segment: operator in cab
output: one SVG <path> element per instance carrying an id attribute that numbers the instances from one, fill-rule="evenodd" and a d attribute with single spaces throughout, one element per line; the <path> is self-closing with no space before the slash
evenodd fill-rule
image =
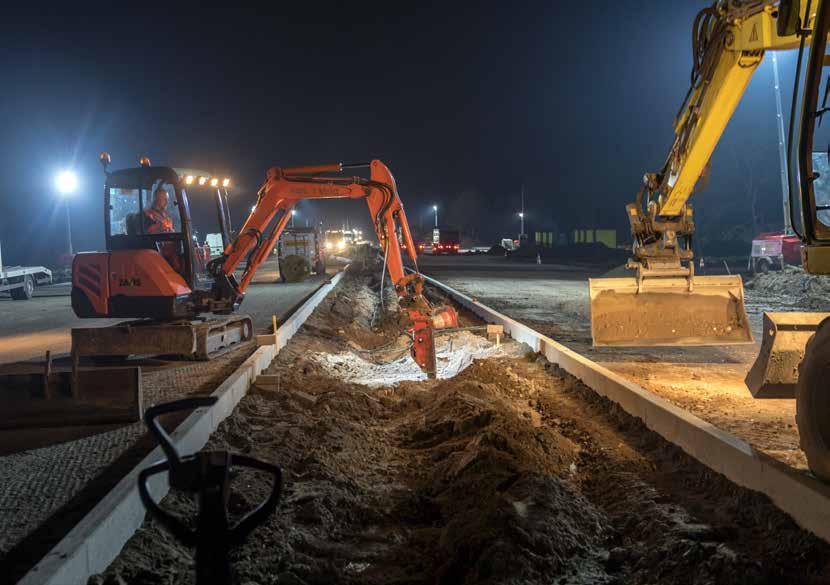
<path id="1" fill-rule="evenodd" d="M 144 209 L 143 218 L 144 234 L 158 234 L 175 232 L 173 222 L 167 210 L 169 202 L 169 194 L 164 188 L 158 187 L 154 194 L 152 204 Z M 183 261 L 177 243 L 172 241 L 157 242 L 158 250 L 172 268 L 179 274 L 183 274 Z"/>
<path id="2" fill-rule="evenodd" d="M 169 201 L 169 195 L 164 188 L 160 187 L 155 192 L 152 204 L 148 207 L 144 209 L 143 220 L 144 234 L 150 234 L 169 233 L 174 231 L 172 220 L 167 212 L 167 208 Z"/>

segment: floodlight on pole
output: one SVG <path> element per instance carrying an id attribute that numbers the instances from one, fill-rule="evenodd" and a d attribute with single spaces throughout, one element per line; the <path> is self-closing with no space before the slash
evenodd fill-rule
<path id="1" fill-rule="evenodd" d="M 434 213 L 434 220 L 435 226 L 437 229 L 438 225 L 438 208 L 437 204 L 432 206 Z"/>
<path id="2" fill-rule="evenodd" d="M 77 174 L 70 170 L 63 170 L 55 177 L 55 186 L 59 194 L 63 197 L 70 195 L 76 191 L 78 184 Z"/>
<path id="3" fill-rule="evenodd" d="M 74 194 L 78 187 L 78 179 L 75 172 L 67 169 L 62 171 L 56 175 L 54 183 L 59 196 L 64 200 L 66 216 L 68 246 L 69 254 L 73 256 L 74 252 L 72 243 L 71 224 L 69 205 L 70 195 Z"/>

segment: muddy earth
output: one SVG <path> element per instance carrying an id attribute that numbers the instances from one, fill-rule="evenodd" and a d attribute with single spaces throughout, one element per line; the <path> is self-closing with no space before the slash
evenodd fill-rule
<path id="1" fill-rule="evenodd" d="M 439 336 L 439 362 L 462 364 L 443 379 L 429 380 L 404 372 L 407 346 L 396 323 L 389 292 L 381 309 L 375 277 L 350 273 L 269 367 L 270 383 L 255 385 L 210 440 L 209 448 L 241 452 L 282 466 L 286 486 L 279 509 L 232 553 L 235 584 L 395 583 L 400 584 L 512 583 L 567 584 L 610 583 L 821 583 L 830 579 L 830 547 L 801 530 L 763 496 L 741 489 L 700 465 L 562 371 L 512 341 L 495 347 L 481 335 L 473 318 L 462 315 L 463 330 Z M 183 546 L 155 522 L 148 519 L 105 573 L 91 578 L 90 583 L 194 583 L 194 550 Z M 233 477 L 232 515 L 237 518 L 268 495 L 268 479 L 254 473 L 240 472 Z M 390 375 L 388 384 L 359 384 L 352 374 L 360 361 Z M 162 503 L 176 514 L 193 517 L 195 503 L 174 491 Z M 353 361 L 340 371 L 322 356 L 352 353 Z M 457 359 L 475 352 L 486 353 L 477 359 Z"/>

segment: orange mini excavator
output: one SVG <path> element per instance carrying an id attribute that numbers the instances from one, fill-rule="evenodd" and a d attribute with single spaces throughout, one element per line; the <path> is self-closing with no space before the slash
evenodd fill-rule
<path id="1" fill-rule="evenodd" d="M 291 217 L 291 210 L 300 200 L 345 198 L 366 200 L 391 279 L 399 298 L 404 326 L 412 338 L 412 356 L 430 377 L 435 374 L 434 329 L 457 326 L 457 313 L 450 307 L 433 308 L 423 295 L 423 279 L 419 272 L 405 274 L 398 237 L 399 228 L 409 257 L 415 262 L 416 251 L 393 175 L 382 161 L 347 165 L 339 163 L 302 167 L 269 169 L 251 213 L 233 241 L 229 236 L 226 190 L 220 188 L 216 179 L 202 176 L 197 179 L 168 167 L 153 167 L 145 157 L 140 167 L 106 172 L 105 213 L 107 252 L 78 253 L 73 262 L 72 304 L 75 312 L 81 318 L 115 317 L 136 319 L 105 328 L 77 328 L 72 330 L 73 356 L 180 355 L 206 360 L 224 348 L 253 338 L 253 324 L 248 316 L 215 317 L 233 313 L 243 301 L 246 290 L 261 263 L 265 260 Z M 225 246 L 222 255 L 205 262 L 194 241 L 186 187 L 198 184 L 216 186 L 217 217 Z M 370 178 L 338 176 L 334 173 L 368 166 Z M 110 160 L 105 152 L 100 156 L 106 170 Z M 239 280 L 235 273 L 245 260 L 246 264 Z"/>

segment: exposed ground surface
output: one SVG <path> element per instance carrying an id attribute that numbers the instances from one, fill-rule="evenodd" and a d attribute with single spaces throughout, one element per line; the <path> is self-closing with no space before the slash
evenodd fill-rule
<path id="1" fill-rule="evenodd" d="M 830 548 L 800 530 L 762 496 L 741 490 L 692 460 L 543 359 L 520 355 L 524 349 L 511 342 L 445 380 L 402 380 L 394 384 L 362 386 L 322 364 L 320 355 L 350 353 L 389 371 L 402 370 L 391 352 L 397 338 L 395 324 L 374 314 L 366 294 L 343 282 L 271 365 L 269 385 L 256 385 L 211 439 L 209 448 L 239 451 L 281 465 L 285 475 L 284 500 L 276 513 L 233 553 L 235 583 L 259 583 L 808 583 L 829 576 Z M 92 583 L 193 583 L 193 551 L 180 545 L 153 521 L 146 521 L 105 574 L 91 578 Z M 266 479 L 242 472 L 235 478 L 230 510 L 237 516 L 267 495 Z M 162 505 L 179 514 L 193 513 L 193 502 L 174 491 Z M 451 337 L 459 354 L 480 346 L 465 336 Z M 444 359 L 451 357 L 443 339 Z"/>
<path id="2" fill-rule="evenodd" d="M 587 278 L 604 276 L 597 270 L 507 262 L 501 259 L 477 259 L 472 264 L 464 257 L 434 259 L 428 257 L 419 259 L 424 272 L 547 335 L 713 424 L 747 441 L 757 448 L 799 469 L 806 470 L 806 461 L 800 448 L 795 419 L 795 401 L 783 399 L 754 400 L 744 382 L 744 377 L 758 354 L 761 337 L 762 315 L 764 311 L 789 311 L 826 309 L 815 298 L 830 299 L 823 291 L 830 290 L 830 278 L 809 276 L 797 271 L 771 273 L 748 282 L 745 288 L 746 307 L 755 343 L 746 345 L 668 348 L 646 348 L 592 347 L 590 311 Z"/>

